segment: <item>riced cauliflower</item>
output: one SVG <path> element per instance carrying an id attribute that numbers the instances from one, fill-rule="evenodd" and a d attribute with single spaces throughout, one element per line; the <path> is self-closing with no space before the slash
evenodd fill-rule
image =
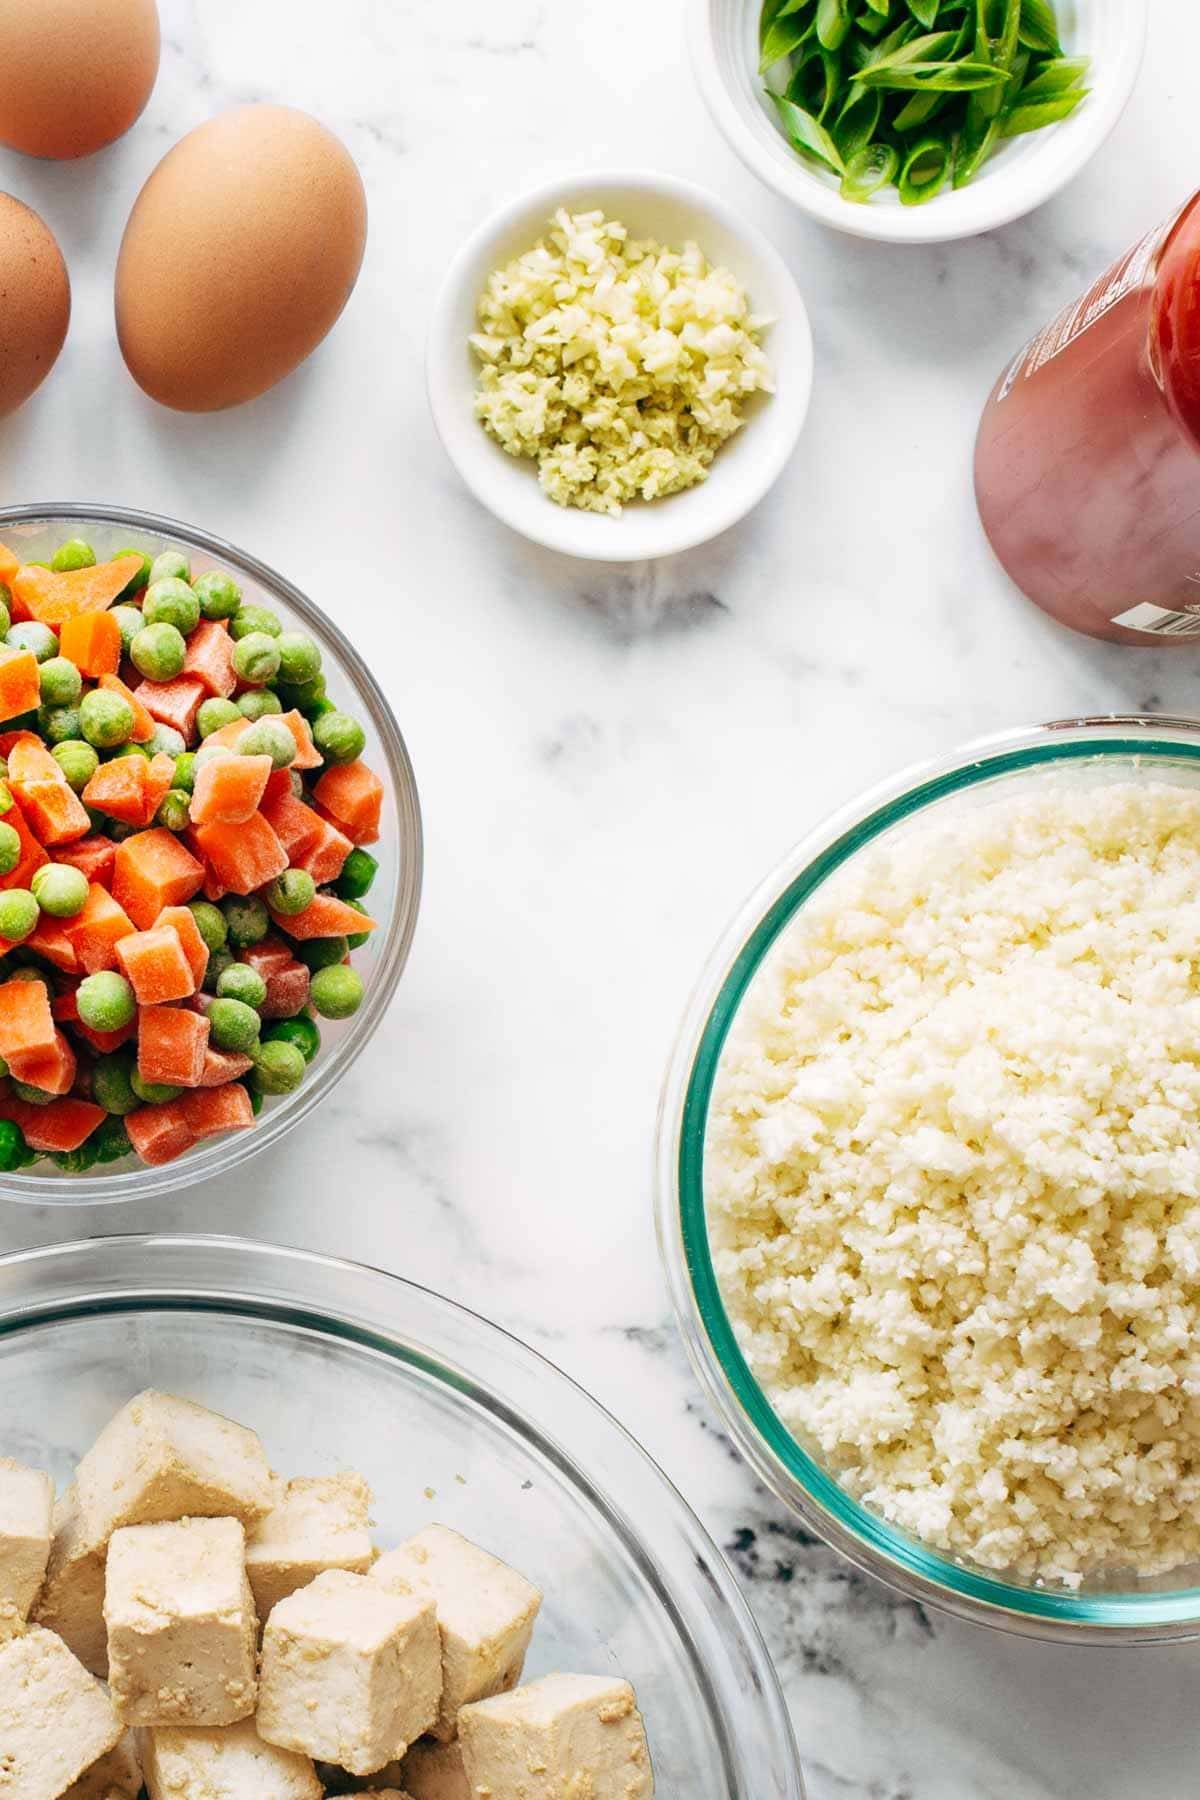
<path id="1" fill-rule="evenodd" d="M 907 830 L 895 845 L 866 852 L 801 909 L 763 967 L 728 1039 L 714 1092 L 705 1160 L 713 1259 L 729 1315 L 752 1369 L 790 1430 L 821 1453 L 860 1501 L 933 1546 L 996 1570 L 1075 1586 L 1094 1571 L 1160 1572 L 1200 1557 L 1200 792 L 1160 783 L 1089 785 L 1046 779 L 1021 794 Z"/>
<path id="2" fill-rule="evenodd" d="M 485 428 L 510 455 L 536 461 L 542 489 L 559 504 L 617 516 L 628 501 L 660 498 L 703 482 L 718 450 L 741 427 L 745 400 L 757 392 L 772 392 L 771 368 L 760 341 L 767 321 L 751 314 L 746 293 L 729 270 L 711 266 L 694 242 L 675 252 L 650 241 L 631 241 L 625 227 L 598 211 L 573 215 L 562 209 L 544 240 L 490 277 L 478 308 L 479 330 L 469 339 L 481 366 L 474 410 Z"/>

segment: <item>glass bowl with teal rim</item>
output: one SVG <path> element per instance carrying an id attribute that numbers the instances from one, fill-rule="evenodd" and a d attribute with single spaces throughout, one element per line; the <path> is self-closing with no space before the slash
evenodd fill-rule
<path id="1" fill-rule="evenodd" d="M 1078 1590 L 1008 1577 L 934 1551 L 861 1504 L 782 1421 L 747 1365 L 722 1301 L 707 1234 L 704 1154 L 713 1085 L 730 1028 L 771 948 L 811 895 L 866 847 L 904 832 L 910 825 L 1048 780 L 1080 782 L 1167 780 L 1200 788 L 1200 721 L 1115 716 L 1065 721 L 985 738 L 879 786 L 837 813 L 800 842 L 752 895 L 718 944 L 692 997 L 665 1081 L 656 1147 L 659 1239 L 675 1309 L 696 1372 L 732 1438 L 759 1477 L 806 1525 L 855 1564 L 916 1600 L 1016 1634 L 1075 1643 L 1153 1642 L 1200 1637 L 1200 1565 L 1190 1564 L 1155 1578 L 1089 1577 Z"/>
<path id="2" fill-rule="evenodd" d="M 273 1468 L 288 1478 L 358 1470 L 372 1487 L 373 1542 L 384 1549 L 436 1521 L 461 1532 L 523 1572 L 543 1593 L 543 1603 L 524 1670 L 529 1680 L 554 1671 L 624 1678 L 635 1686 L 662 1800 L 804 1800 L 804 1785 L 783 1695 L 764 1644 L 727 1563 L 679 1493 L 616 1421 L 561 1372 L 499 1328 L 435 1293 L 362 1265 L 236 1237 L 107 1236 L 0 1257 L 0 1454 L 48 1471 L 61 1494 L 81 1456 L 110 1417 L 137 1392 L 153 1387 L 192 1399 L 258 1430 Z"/>

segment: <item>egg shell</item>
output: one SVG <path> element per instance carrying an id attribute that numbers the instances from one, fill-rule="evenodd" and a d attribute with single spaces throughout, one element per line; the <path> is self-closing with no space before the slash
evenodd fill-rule
<path id="1" fill-rule="evenodd" d="M 0 417 L 14 411 L 36 391 L 55 363 L 67 334 L 71 308 L 70 277 L 57 241 L 42 219 L 26 205 L 9 195 L 0 193 Z"/>
<path id="2" fill-rule="evenodd" d="M 160 59 L 160 28 L 155 0 L 0 0 L 0 66 L 3 98 L 0 104 L 0 142 L 31 156 L 63 160 L 89 155 L 123 135 L 143 111 L 154 85 Z"/>
<path id="3" fill-rule="evenodd" d="M 121 351 L 134 378 L 150 397 L 177 410 L 202 413 L 241 404 L 272 387 L 312 353 L 339 317 L 354 287 L 364 254 L 367 204 L 359 172 L 342 143 L 312 117 L 296 109 L 256 104 L 222 114 L 184 137 L 154 170 L 138 198 L 124 233 L 116 275 L 116 319 Z"/>

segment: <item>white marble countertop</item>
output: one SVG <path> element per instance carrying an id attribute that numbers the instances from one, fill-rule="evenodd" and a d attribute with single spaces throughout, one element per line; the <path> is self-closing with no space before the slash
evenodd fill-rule
<path id="1" fill-rule="evenodd" d="M 715 133 L 694 90 L 683 47 L 682 0 L 290 0 L 162 0 L 168 46 L 150 111 L 124 143 L 80 166 L 38 166 L 0 150 L 0 184 L 41 210 L 59 233 L 75 279 L 75 321 L 60 367 L 37 399 L 0 428 L 0 490 L 8 501 L 106 499 L 179 516 L 243 544 L 306 585 L 378 659 L 417 766 L 429 834 L 425 904 L 411 965 L 383 1033 L 322 1113 L 242 1180 L 123 1210 L 0 1208 L 0 1250 L 105 1231 L 182 1228 L 239 1232 L 363 1258 L 421 1280 L 495 1317 L 544 1350 L 617 1411 L 672 1474 L 732 1556 L 780 1665 L 814 1800 L 1175 1800 L 1193 1791 L 1200 1648 L 1097 1652 L 1042 1648 L 920 1613 L 798 1535 L 735 1459 L 698 1395 L 669 1319 L 650 1218 L 650 1150 L 659 1078 L 690 981 L 741 896 L 817 816 L 873 779 L 978 732 L 1054 716 L 1125 708 L 1196 712 L 1200 675 L 1194 653 L 1116 651 L 1061 632 L 1020 599 L 988 558 L 969 493 L 971 437 L 989 384 L 1008 354 L 1194 184 L 1200 14 L 1162 0 L 1137 98 L 1106 149 L 1066 193 L 1034 216 L 990 237 L 942 249 L 890 250 L 825 234 L 756 184 Z M 716 187 L 768 231 L 795 268 L 812 310 L 817 349 L 815 404 L 799 454 L 768 502 L 737 531 L 691 555 L 641 569 L 577 565 L 531 549 L 478 510 L 440 454 L 423 400 L 422 346 L 432 294 L 461 236 L 496 203 L 560 165 L 657 166 Z M 363 168 L 373 215 L 361 285 L 333 338 L 303 373 L 251 407 L 205 419 L 163 413 L 131 386 L 112 338 L 110 276 L 125 216 L 142 180 L 175 136 L 226 104 L 264 97 L 312 109 L 344 137 Z"/>

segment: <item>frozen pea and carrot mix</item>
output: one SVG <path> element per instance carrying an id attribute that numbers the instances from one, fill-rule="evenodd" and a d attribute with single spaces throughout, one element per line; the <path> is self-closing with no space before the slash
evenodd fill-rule
<path id="1" fill-rule="evenodd" d="M 27 563 L 0 544 L 0 1171 L 20 1170 L 44 1158 L 76 1173 L 135 1154 L 148 1164 L 165 1163 L 213 1135 L 251 1127 L 266 1097 L 296 1090 L 321 1048 L 319 1019 L 347 1020 L 364 1000 L 364 981 L 351 960 L 376 925 L 365 905 L 375 874 L 384 785 L 364 761 L 364 728 L 328 696 L 318 643 L 260 605 L 247 604 L 231 575 L 215 569 L 194 576 L 182 553 L 123 551 L 102 564 L 81 540 L 70 540 L 46 563 Z"/>

